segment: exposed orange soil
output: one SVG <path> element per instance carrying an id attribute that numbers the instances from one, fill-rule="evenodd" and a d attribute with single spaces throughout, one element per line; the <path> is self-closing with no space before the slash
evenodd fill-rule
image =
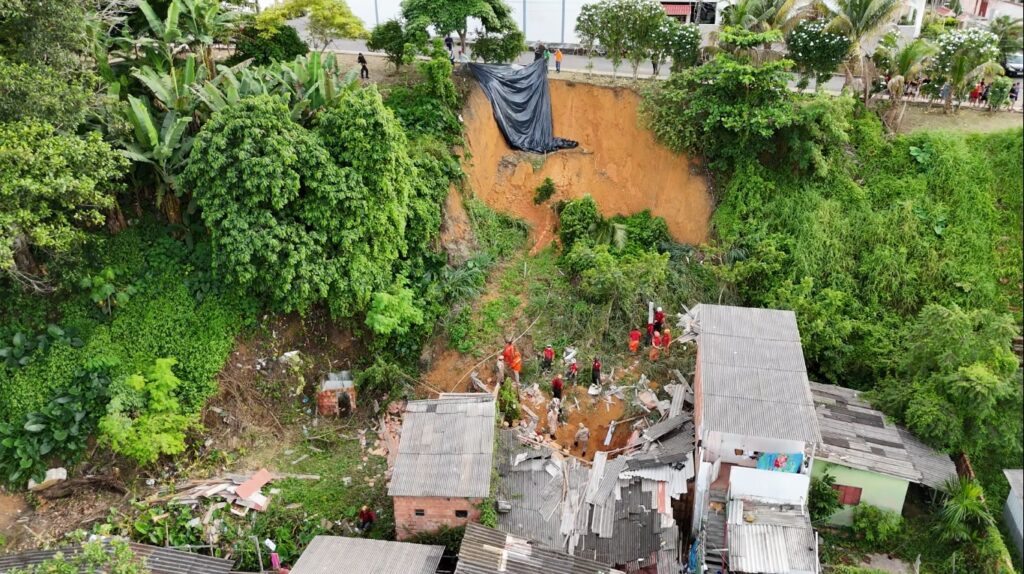
<path id="1" fill-rule="evenodd" d="M 551 208 L 558 200 L 592 195 L 604 215 L 635 213 L 647 209 L 666 220 L 671 234 L 677 241 L 696 244 L 706 240 L 712 201 L 699 166 L 684 156 L 675 154 L 655 141 L 652 133 L 641 126 L 638 115 L 639 95 L 632 90 L 550 80 L 555 135 L 580 142 L 577 149 L 560 151 L 544 156 L 515 151 L 508 147 L 496 124 L 490 103 L 477 85 L 471 88 L 463 114 L 470 157 L 463 165 L 472 192 L 494 208 L 520 217 L 531 223 L 535 251 L 552 242 L 557 218 Z M 557 192 L 550 200 L 538 206 L 533 203 L 534 190 L 548 177 L 555 182 Z"/>

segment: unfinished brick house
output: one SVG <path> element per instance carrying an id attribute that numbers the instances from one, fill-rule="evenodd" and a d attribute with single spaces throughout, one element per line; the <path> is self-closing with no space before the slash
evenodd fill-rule
<path id="1" fill-rule="evenodd" d="M 396 531 L 399 540 L 405 540 L 418 533 L 435 531 L 442 526 L 455 527 L 480 519 L 478 505 L 489 496 L 494 442 L 495 406 L 493 396 L 486 394 L 443 394 L 440 399 L 409 402 L 404 412 L 400 443 L 388 495 L 393 496 Z"/>

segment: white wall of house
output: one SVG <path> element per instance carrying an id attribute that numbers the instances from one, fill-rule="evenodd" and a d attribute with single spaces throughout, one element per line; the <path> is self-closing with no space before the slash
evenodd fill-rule
<path id="1" fill-rule="evenodd" d="M 806 504 L 809 489 L 810 475 L 768 471 L 739 467 L 733 467 L 729 478 L 730 482 L 729 491 L 730 498 L 752 499 L 771 504 L 788 504 L 802 506 Z"/>
<path id="2" fill-rule="evenodd" d="M 805 442 L 799 441 L 751 437 L 713 431 L 708 433 L 707 438 L 704 442 L 705 454 L 704 460 L 712 462 L 720 459 L 725 463 L 749 467 L 755 467 L 757 462 L 756 458 L 751 458 L 754 452 L 767 453 L 805 453 L 805 456 L 809 454 L 805 450 Z M 742 451 L 739 455 L 736 451 Z"/>
<path id="3" fill-rule="evenodd" d="M 1024 501 L 1010 492 L 1004 505 L 1003 514 L 1004 521 L 1011 534 L 1011 544 L 1015 546 L 1020 556 L 1024 558 Z"/>
<path id="4" fill-rule="evenodd" d="M 990 0 L 989 6 L 986 15 L 987 19 L 994 19 L 1003 15 L 1008 16 L 1014 19 L 1024 18 L 1024 4 L 1013 2 L 1006 0 Z"/>

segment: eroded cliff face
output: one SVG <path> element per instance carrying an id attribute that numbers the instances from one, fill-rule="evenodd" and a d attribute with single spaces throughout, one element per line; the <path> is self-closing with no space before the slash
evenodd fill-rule
<path id="1" fill-rule="evenodd" d="M 695 161 L 672 152 L 655 141 L 653 134 L 642 126 L 637 113 L 641 97 L 632 90 L 550 80 L 555 136 L 579 141 L 580 147 L 543 156 L 514 151 L 508 147 L 494 120 L 490 103 L 478 86 L 471 91 L 463 113 L 469 157 L 462 162 L 471 192 L 495 209 L 523 218 L 533 226 L 534 250 L 544 247 L 557 237 L 554 229 L 558 219 L 551 207 L 559 200 L 577 198 L 589 193 L 596 201 L 603 215 L 630 214 L 647 209 L 666 220 L 675 241 L 696 244 L 706 240 L 713 203 L 703 173 Z M 555 183 L 558 193 L 540 206 L 533 203 L 534 191 L 549 176 Z"/>

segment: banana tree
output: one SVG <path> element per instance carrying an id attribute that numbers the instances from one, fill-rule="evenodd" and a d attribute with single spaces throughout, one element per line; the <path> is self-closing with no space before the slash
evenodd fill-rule
<path id="1" fill-rule="evenodd" d="M 218 37 L 222 37 L 232 28 L 236 19 L 233 14 L 222 10 L 222 3 L 218 0 L 174 0 L 181 3 L 181 24 L 187 33 L 187 43 L 192 50 L 199 54 L 209 77 L 214 77 L 217 72 L 216 66 L 213 56 L 212 46 Z"/>
<path id="2" fill-rule="evenodd" d="M 307 56 L 298 58 L 292 62 L 278 64 L 276 70 L 280 75 L 281 84 L 293 102 L 293 106 L 303 106 L 311 112 L 319 109 L 334 101 L 342 93 L 352 88 L 357 84 L 353 70 L 342 76 L 341 69 L 333 53 L 323 57 L 320 53 L 312 52 Z"/>
<path id="3" fill-rule="evenodd" d="M 124 142 L 124 149 L 120 150 L 124 156 L 136 163 L 136 169 L 142 169 L 145 177 L 151 179 L 156 197 L 157 206 L 162 209 L 171 223 L 181 223 L 180 203 L 175 191 L 175 175 L 180 172 L 191 148 L 193 138 L 186 132 L 192 116 L 182 117 L 173 111 L 166 112 L 157 128 L 157 122 L 149 107 L 141 99 L 128 95 L 129 105 L 125 113 L 126 119 L 132 127 L 134 140 L 129 142 Z"/>
<path id="4" fill-rule="evenodd" d="M 163 111 L 173 111 L 182 116 L 191 116 L 195 109 L 196 103 L 193 87 L 205 81 L 207 76 L 205 67 L 197 68 L 195 55 L 189 55 L 182 66 L 173 66 L 166 72 L 157 70 L 149 66 L 144 66 L 133 71 L 132 76 L 139 80 L 151 93 L 154 101 Z"/>

